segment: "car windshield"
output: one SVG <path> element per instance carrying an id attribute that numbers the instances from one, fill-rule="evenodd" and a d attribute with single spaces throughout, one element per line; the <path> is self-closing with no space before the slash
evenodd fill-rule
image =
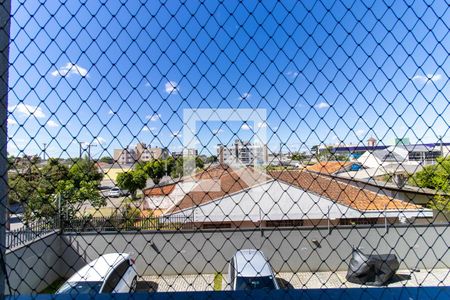
<path id="1" fill-rule="evenodd" d="M 57 292 L 57 294 L 69 294 L 73 295 L 82 294 L 98 294 L 102 285 L 102 282 L 92 281 L 84 281 L 82 282 L 67 282 L 62 286 L 60 288 Z"/>
<path id="2" fill-rule="evenodd" d="M 236 282 L 236 290 L 244 290 L 263 289 L 275 289 L 274 280 L 272 276 L 264 276 L 262 277 L 237 277 Z"/>

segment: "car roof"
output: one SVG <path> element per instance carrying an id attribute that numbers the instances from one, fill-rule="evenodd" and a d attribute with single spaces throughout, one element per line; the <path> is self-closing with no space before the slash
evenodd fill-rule
<path id="1" fill-rule="evenodd" d="M 101 256 L 88 264 L 81 269 L 70 278 L 68 282 L 93 281 L 103 281 L 116 266 L 122 262 L 130 258 L 130 255 L 126 253 L 109 253 Z"/>
<path id="2" fill-rule="evenodd" d="M 261 251 L 254 249 L 244 249 L 236 252 L 234 257 L 235 261 L 235 267 L 237 272 L 237 276 L 248 277 L 269 276 L 273 275 L 271 267 L 264 255 Z"/>

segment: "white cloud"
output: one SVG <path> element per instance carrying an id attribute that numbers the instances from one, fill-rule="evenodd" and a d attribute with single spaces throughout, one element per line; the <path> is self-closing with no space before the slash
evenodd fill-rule
<path id="1" fill-rule="evenodd" d="M 52 72 L 51 73 L 52 76 L 57 77 L 59 76 L 64 77 L 68 77 L 72 75 L 77 75 L 83 77 L 87 77 L 88 73 L 87 69 L 84 68 L 76 64 L 75 64 L 68 62 L 66 65 Z"/>
<path id="2" fill-rule="evenodd" d="M 145 87 L 150 87 L 151 85 L 148 81 L 145 83 Z"/>
<path id="3" fill-rule="evenodd" d="M 11 126 L 16 125 L 17 125 L 17 123 L 14 119 L 10 118 L 7 119 L 7 124 Z"/>
<path id="4" fill-rule="evenodd" d="M 174 94 L 178 92 L 179 90 L 178 84 L 174 81 L 168 81 L 165 85 L 165 89 L 166 93 L 171 94 L 173 93 Z"/>
<path id="5" fill-rule="evenodd" d="M 297 77 L 299 74 L 299 72 L 297 71 L 287 71 L 285 74 L 289 77 L 293 78 L 293 79 Z"/>
<path id="6" fill-rule="evenodd" d="M 141 131 L 145 132 L 154 131 L 158 128 L 154 127 L 152 127 L 144 126 Z"/>
<path id="7" fill-rule="evenodd" d="M 152 115 L 147 115 L 146 118 L 147 119 L 151 121 L 152 122 L 159 120 L 161 118 L 161 114 L 154 114 Z"/>
<path id="8" fill-rule="evenodd" d="M 251 129 L 249 125 L 246 123 L 244 123 L 241 127 L 242 130 L 250 130 Z"/>
<path id="9" fill-rule="evenodd" d="M 109 110 L 108 113 L 109 115 L 113 115 L 115 113 L 111 110 Z"/>
<path id="10" fill-rule="evenodd" d="M 48 127 L 53 128 L 59 127 L 58 123 L 52 120 L 48 120 L 46 124 Z"/>
<path id="11" fill-rule="evenodd" d="M 97 137 L 94 139 L 94 143 L 93 144 L 101 145 L 106 143 L 106 139 L 103 139 L 105 138 L 98 136 L 100 137 Z"/>
<path id="12" fill-rule="evenodd" d="M 411 79 L 414 81 L 421 83 L 428 83 L 432 81 L 432 82 L 436 82 L 442 79 L 442 75 L 440 74 L 428 74 L 424 75 L 416 75 Z"/>
<path id="13" fill-rule="evenodd" d="M 361 137 L 365 134 L 365 130 L 363 129 L 359 129 L 355 131 L 356 136 Z"/>
<path id="14" fill-rule="evenodd" d="M 23 116 L 33 116 L 36 118 L 45 118 L 45 114 L 42 109 L 42 108 L 31 105 L 20 103 L 19 104 L 11 106 L 8 109 L 10 113 L 18 113 L 22 115 Z"/>
<path id="15" fill-rule="evenodd" d="M 314 107 L 317 109 L 326 109 L 330 107 L 331 106 L 327 103 L 325 102 L 321 102 L 317 104 Z"/>
<path id="16" fill-rule="evenodd" d="M 251 96 L 252 95 L 248 92 L 244 93 L 238 98 L 241 100 L 246 100 L 250 98 Z"/>

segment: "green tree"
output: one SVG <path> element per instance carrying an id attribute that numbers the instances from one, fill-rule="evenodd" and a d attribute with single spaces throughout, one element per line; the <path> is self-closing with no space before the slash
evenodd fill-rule
<path id="1" fill-rule="evenodd" d="M 204 167 L 204 162 L 201 158 L 197 156 L 195 159 L 195 163 L 197 168 L 203 169 Z"/>
<path id="2" fill-rule="evenodd" d="M 114 159 L 112 157 L 108 156 L 105 156 L 101 158 L 100 159 L 99 161 L 103 163 L 112 164 L 114 163 Z"/>
<path id="3" fill-rule="evenodd" d="M 179 178 L 179 177 L 183 176 L 184 170 L 184 159 L 180 157 L 181 158 L 176 159 L 174 165 L 173 169 L 171 171 L 171 177 L 175 178 Z"/>
<path id="4" fill-rule="evenodd" d="M 302 153 L 298 152 L 294 152 L 291 157 L 292 160 L 302 161 L 302 160 L 306 159 L 306 155 Z"/>
<path id="5" fill-rule="evenodd" d="M 435 165 L 425 166 L 421 171 L 417 172 L 409 178 L 409 184 L 414 185 L 420 187 L 433 189 L 439 192 L 429 204 L 428 202 L 428 207 L 435 209 L 440 210 L 450 211 L 450 196 L 446 196 L 450 194 L 450 158 L 444 158 L 440 157 L 442 158 L 437 158 Z"/>
<path id="6" fill-rule="evenodd" d="M 118 174 L 117 179 L 117 185 L 122 189 L 128 190 L 130 192 L 132 199 L 136 199 L 136 191 L 139 189 L 143 189 L 146 185 L 147 176 L 146 175 L 142 170 L 133 170 L 135 171 L 131 171 L 120 173 Z"/>
<path id="7" fill-rule="evenodd" d="M 103 178 L 104 174 L 99 170 L 95 162 L 90 160 L 87 158 L 77 160 L 70 168 L 69 171 L 69 178 L 74 181 L 75 184 L 78 188 L 81 184 L 81 182 L 97 182 L 98 185 Z"/>
<path id="8" fill-rule="evenodd" d="M 159 160 L 154 160 L 149 162 L 148 162 L 143 166 L 143 170 L 148 177 L 151 178 L 154 183 L 155 184 L 159 184 L 159 183 L 162 178 L 166 173 L 166 165 L 165 161 Z"/>
<path id="9" fill-rule="evenodd" d="M 27 220 L 43 218 L 52 218 L 56 216 L 58 212 L 63 212 L 70 217 L 75 215 L 82 204 L 89 203 L 94 207 L 98 207 L 104 205 L 105 201 L 98 191 L 98 185 L 102 175 L 91 162 L 79 160 L 70 169 L 64 165 L 57 159 L 49 159 L 46 165 L 40 168 L 36 164 L 32 163 L 28 164 L 19 172 L 10 177 L 9 181 L 10 193 L 10 201 L 23 203 L 25 208 L 25 216 Z"/>
<path id="10" fill-rule="evenodd" d="M 208 157 L 207 157 L 205 162 L 209 164 L 212 163 L 217 162 L 218 158 L 216 157 L 218 156 L 212 155 Z"/>

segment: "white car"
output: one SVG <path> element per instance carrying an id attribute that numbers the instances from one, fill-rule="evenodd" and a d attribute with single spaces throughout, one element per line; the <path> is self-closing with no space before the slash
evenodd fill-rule
<path id="1" fill-rule="evenodd" d="M 69 294 L 73 295 L 82 294 L 115 293 L 129 293 L 135 291 L 137 283 L 137 274 L 133 266 L 134 262 L 130 254 L 124 253 L 111 253 L 100 257 L 85 266 L 66 281 L 58 290 L 55 294 Z"/>
<path id="2" fill-rule="evenodd" d="M 231 260 L 229 265 L 228 276 L 228 281 L 230 284 L 232 290 L 243 290 L 264 289 L 268 290 L 279 289 L 278 283 L 271 267 L 269 263 L 262 252 L 254 249 L 238 250 Z"/>
<path id="3" fill-rule="evenodd" d="M 127 194 L 126 191 L 122 191 L 120 188 L 114 187 L 116 188 L 112 188 L 108 193 L 107 196 L 110 197 L 118 197 L 125 196 Z"/>

